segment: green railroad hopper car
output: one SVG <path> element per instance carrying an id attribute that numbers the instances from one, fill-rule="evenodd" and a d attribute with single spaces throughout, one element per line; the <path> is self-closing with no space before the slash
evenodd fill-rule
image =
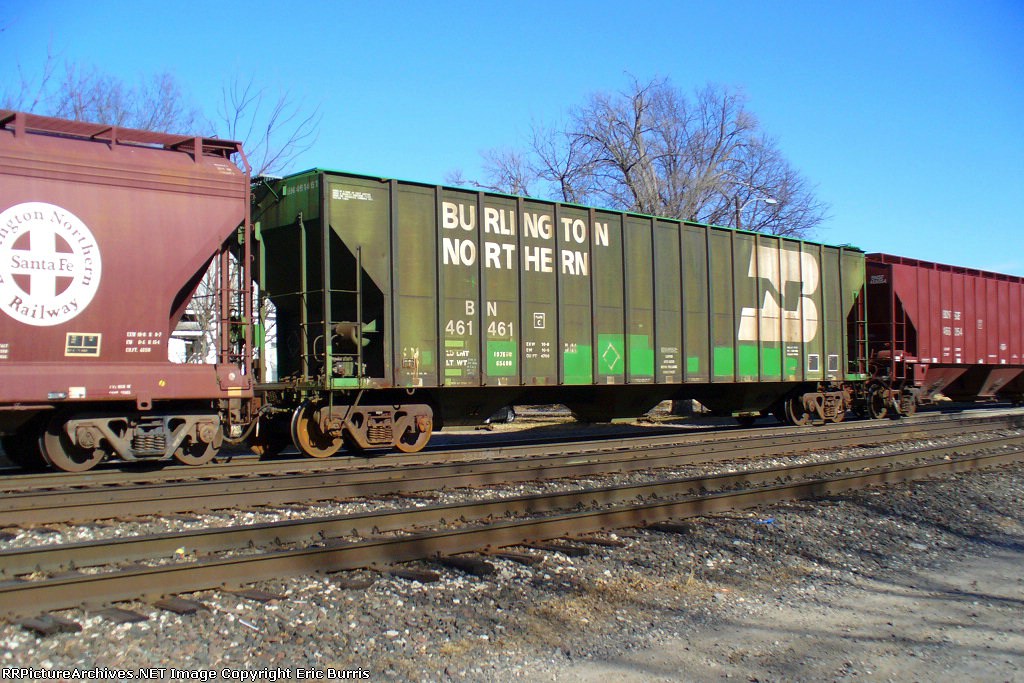
<path id="1" fill-rule="evenodd" d="M 503 405 L 564 403 L 581 419 L 598 421 L 640 415 L 662 400 L 696 399 L 714 412 L 748 417 L 774 410 L 794 423 L 815 416 L 838 421 L 849 405 L 842 386 L 864 377 L 864 255 L 862 251 L 663 218 L 316 169 L 257 186 L 255 211 L 259 288 L 276 309 L 277 378 L 261 383 L 271 405 L 290 406 L 289 434 L 302 451 L 326 456 L 342 446 L 421 449 L 433 428 L 482 421 Z"/>

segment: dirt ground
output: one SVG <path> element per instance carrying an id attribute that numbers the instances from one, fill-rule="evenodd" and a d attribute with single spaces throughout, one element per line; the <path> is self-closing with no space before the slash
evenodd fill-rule
<path id="1" fill-rule="evenodd" d="M 863 581 L 853 588 L 783 605 L 762 604 L 753 615 L 745 612 L 740 619 L 665 642 L 657 647 L 635 652 L 613 661 L 584 661 L 555 673 L 558 681 L 700 681 L 730 679 L 745 681 L 1024 681 L 1024 546 L 994 549 L 991 555 L 961 562 L 942 572 L 926 571 L 913 574 L 898 582 Z"/>

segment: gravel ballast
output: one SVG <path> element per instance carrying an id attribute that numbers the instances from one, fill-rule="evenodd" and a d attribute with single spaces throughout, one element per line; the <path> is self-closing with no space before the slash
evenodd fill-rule
<path id="1" fill-rule="evenodd" d="M 627 680 L 896 680 L 970 677 L 976 680 L 1024 680 L 1024 635 L 1019 617 L 1024 598 L 1019 567 L 1024 555 L 1024 465 L 992 470 L 686 521 L 679 533 L 638 530 L 618 532 L 624 547 L 576 544 L 591 551 L 583 557 L 520 548 L 546 557 L 537 567 L 491 557 L 495 572 L 482 578 L 431 562 L 412 565 L 440 573 L 440 580 L 427 583 L 365 571 L 269 582 L 255 586 L 284 598 L 264 603 L 221 591 L 195 594 L 209 609 L 184 617 L 135 602 L 123 606 L 151 617 L 149 621 L 121 625 L 76 609 L 61 614 L 82 624 L 83 632 L 44 637 L 12 624 L 0 626 L 2 666 L 139 674 L 148 666 L 252 680 L 334 674 L 378 680 L 507 680 L 523 676 L 545 680 L 598 680 L 613 676 Z"/>

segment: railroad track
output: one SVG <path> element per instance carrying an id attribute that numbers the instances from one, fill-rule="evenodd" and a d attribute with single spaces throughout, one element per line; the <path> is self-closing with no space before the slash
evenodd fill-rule
<path id="1" fill-rule="evenodd" d="M 840 429 L 770 429 L 736 436 L 736 431 L 694 435 L 665 435 L 547 445 L 539 452 L 537 446 L 512 446 L 476 451 L 469 460 L 464 452 L 436 454 L 432 462 L 380 459 L 371 466 L 340 466 L 308 472 L 295 472 L 290 461 L 283 470 L 263 467 L 274 463 L 253 463 L 258 471 L 238 471 L 233 467 L 210 468 L 209 472 L 222 474 L 213 478 L 179 480 L 171 478 L 142 482 L 105 473 L 88 487 L 76 480 L 64 486 L 61 474 L 35 480 L 41 485 L 9 491 L 0 498 L 0 527 L 126 517 L 126 512 L 133 516 L 195 512 L 399 494 L 439 489 L 631 472 L 740 458 L 761 457 L 840 446 L 869 445 L 911 438 L 939 437 L 971 430 L 990 430 L 1024 426 L 1024 415 L 1018 414 L 892 422 L 867 422 Z"/>
<path id="2" fill-rule="evenodd" d="M 63 575 L 38 580 L 10 581 L 0 585 L 0 615 L 8 618 L 45 611 L 139 599 L 152 599 L 202 590 L 232 588 L 260 580 L 386 564 L 588 535 L 604 530 L 639 526 L 798 498 L 818 497 L 867 486 L 896 482 L 1014 462 L 1024 457 L 1024 437 L 1000 437 L 965 445 L 934 447 L 762 470 L 510 498 L 295 521 L 129 539 L 0 552 L 0 566 L 13 575 L 75 567 L 82 569 L 147 558 L 166 562 L 183 548 L 200 553 L 233 551 L 230 555 L 152 566 L 105 569 L 93 574 Z"/>
<path id="3" fill-rule="evenodd" d="M 793 438 L 798 434 L 843 436 L 849 434 L 888 431 L 895 435 L 930 430 L 935 425 L 956 423 L 967 429 L 998 423 L 1002 419 L 1008 426 L 1024 418 L 1024 413 L 1016 409 L 976 410 L 964 413 L 920 413 L 913 418 L 896 421 L 860 421 L 822 426 L 800 427 L 776 426 L 750 429 L 702 427 L 658 426 L 635 428 L 625 433 L 605 433 L 561 436 L 550 433 L 539 436 L 505 433 L 489 437 L 477 434 L 440 448 L 434 447 L 412 455 L 393 453 L 371 457 L 341 455 L 326 459 L 301 457 L 261 460 L 246 452 L 222 455 L 219 461 L 199 466 L 182 466 L 172 462 L 124 464 L 79 474 L 64 472 L 22 472 L 16 469 L 6 470 L 0 484 L 0 491 L 7 493 L 37 490 L 73 489 L 124 483 L 153 484 L 175 481 L 193 481 L 266 475 L 299 474 L 394 467 L 399 468 L 429 464 L 522 458 L 548 455 L 553 445 L 566 452 L 588 452 L 596 450 L 634 449 L 640 444 L 659 445 L 768 437 Z"/>

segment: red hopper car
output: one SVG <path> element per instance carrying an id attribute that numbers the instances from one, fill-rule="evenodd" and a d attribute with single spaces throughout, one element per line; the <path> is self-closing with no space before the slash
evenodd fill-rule
<path id="1" fill-rule="evenodd" d="M 928 404 L 941 394 L 956 401 L 995 398 L 1020 402 L 1024 392 L 1024 278 L 882 254 L 869 254 L 866 258 L 869 348 L 873 382 L 890 386 L 906 407 L 915 399 L 918 404 Z M 885 402 L 875 401 L 871 411 L 875 417 L 889 409 Z"/>
<path id="2" fill-rule="evenodd" d="M 230 160 L 241 151 L 239 143 L 209 138 L 170 135 L 0 111 L 0 430 L 8 456 L 29 459 L 33 451 L 61 470 L 84 471 L 109 454 L 129 460 L 175 457 L 190 464 L 212 459 L 223 438 L 224 415 L 252 394 L 249 358 L 232 350 L 252 347 L 230 341 L 252 333 L 240 321 L 249 320 L 246 273 L 231 281 L 227 266 L 219 283 L 220 335 L 217 363 L 180 365 L 168 361 L 168 341 L 210 263 L 216 258 L 229 265 L 228 249 L 242 249 L 235 233 L 248 219 L 249 176 Z"/>

